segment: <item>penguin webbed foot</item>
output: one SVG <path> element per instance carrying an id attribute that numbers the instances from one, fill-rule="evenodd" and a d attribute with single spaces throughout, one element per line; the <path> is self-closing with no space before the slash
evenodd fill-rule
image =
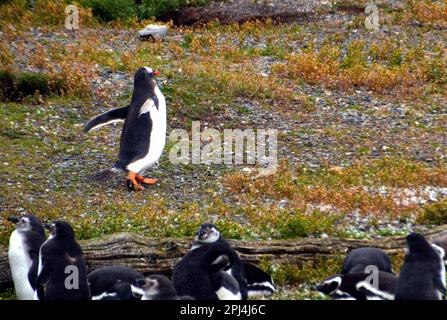
<path id="1" fill-rule="evenodd" d="M 137 175 L 135 172 L 129 172 L 129 173 L 126 180 L 126 184 L 130 190 L 145 190 L 145 188 L 139 183 L 142 183 L 150 185 L 157 183 L 157 179 L 151 178 L 145 178 L 142 176 Z"/>

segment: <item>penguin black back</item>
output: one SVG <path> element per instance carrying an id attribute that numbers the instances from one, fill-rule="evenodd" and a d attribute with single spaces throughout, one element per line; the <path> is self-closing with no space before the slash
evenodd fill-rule
<path id="1" fill-rule="evenodd" d="M 392 273 L 392 264 L 390 259 L 388 255 L 383 251 L 377 248 L 367 247 L 353 249 L 346 257 L 343 263 L 342 270 L 342 274 L 357 272 L 365 272 L 365 268 L 369 266 L 374 266 L 380 271 Z"/>
<path id="2" fill-rule="evenodd" d="M 39 268 L 36 283 L 37 297 L 41 300 L 89 300 L 90 294 L 88 285 L 86 267 L 82 249 L 76 241 L 74 232 L 71 226 L 67 223 L 63 221 L 56 221 L 46 226 L 50 231 L 50 236 L 46 242 L 41 246 L 39 258 Z M 69 274 L 74 277 L 68 279 Z"/>
<path id="3" fill-rule="evenodd" d="M 136 279 L 145 277 L 142 273 L 126 266 L 107 266 L 95 270 L 88 275 L 88 279 L 90 286 L 91 295 L 93 300 L 99 300 L 109 296 L 130 299 L 139 299 L 139 295 L 135 293 L 132 287 Z M 124 294 L 126 288 L 130 290 L 130 294 Z M 118 288 L 119 292 L 116 291 Z"/>
<path id="4" fill-rule="evenodd" d="M 218 298 L 214 290 L 213 284 L 211 280 L 211 275 L 216 272 L 220 271 L 234 264 L 236 257 L 233 250 L 224 242 L 218 242 L 205 245 L 191 251 L 176 264 L 173 269 L 173 283 L 176 290 L 179 295 L 183 295 L 190 296 L 199 300 L 217 300 Z"/>
<path id="5" fill-rule="evenodd" d="M 416 233 L 412 233 L 406 237 L 407 247 L 407 252 L 401 272 L 399 276 L 398 289 L 396 296 L 396 300 L 445 300 L 445 268 L 443 258 L 437 250 L 427 241 L 423 235 Z"/>
<path id="6" fill-rule="evenodd" d="M 227 247 L 227 249 L 230 253 L 231 257 L 231 264 L 224 270 L 228 272 L 238 281 L 243 300 L 248 299 L 248 288 L 246 276 L 242 261 L 237 253 L 230 245 L 222 236 L 220 232 L 214 224 L 210 223 L 203 223 L 200 227 L 196 234 L 195 240 L 193 242 L 192 246 L 192 250 L 196 250 L 201 247 L 210 244 L 219 244 L 223 247 Z"/>
<path id="7" fill-rule="evenodd" d="M 392 300 L 397 290 L 397 284 L 398 278 L 394 275 L 390 273 L 379 271 L 377 275 L 377 279 L 376 288 L 369 282 L 368 278 L 371 274 L 362 272 L 358 272 L 336 275 L 326 279 L 316 287 L 317 290 L 327 295 L 331 296 L 333 300 Z"/>

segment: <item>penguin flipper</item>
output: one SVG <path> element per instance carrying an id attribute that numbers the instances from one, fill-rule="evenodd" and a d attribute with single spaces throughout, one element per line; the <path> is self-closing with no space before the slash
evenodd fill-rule
<path id="1" fill-rule="evenodd" d="M 99 115 L 92 119 L 86 124 L 84 128 L 84 132 L 88 132 L 111 123 L 122 122 L 126 119 L 129 107 L 129 105 L 124 107 L 113 109 Z"/>
<path id="2" fill-rule="evenodd" d="M 36 288 L 37 298 L 40 300 L 45 300 L 45 289 L 44 287 L 45 285 L 51 277 L 51 268 L 49 264 L 45 263 L 45 259 L 42 257 L 41 261 L 42 265 L 41 266 L 41 270 L 38 275 L 36 281 L 36 285 L 35 283 Z"/>

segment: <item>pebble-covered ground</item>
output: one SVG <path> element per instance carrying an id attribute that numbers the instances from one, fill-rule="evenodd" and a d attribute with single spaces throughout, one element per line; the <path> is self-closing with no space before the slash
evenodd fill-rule
<path id="1" fill-rule="evenodd" d="M 437 205 L 438 211 L 446 210 L 447 186 L 447 118 L 446 77 L 438 81 L 425 80 L 408 88 L 402 85 L 386 89 L 356 85 L 342 86 L 325 83 L 324 71 L 300 69 L 298 78 L 290 73 L 294 56 L 309 50 L 317 53 L 331 45 L 342 53 L 342 57 L 350 57 L 350 44 L 361 40 L 366 65 L 373 60 L 370 48 L 377 44 L 393 46 L 392 53 L 400 52 L 400 67 L 410 59 L 409 50 L 421 46 L 426 59 L 439 55 L 445 63 L 447 37 L 445 29 L 400 18 L 403 13 L 392 5 L 381 7 L 381 29 L 368 31 L 363 24 L 366 15 L 356 6 L 343 6 L 317 1 L 306 1 L 308 7 L 295 18 L 289 14 L 284 25 L 270 21 L 224 26 L 212 23 L 202 27 L 171 27 L 166 40 L 154 42 L 141 42 L 137 36 L 138 26 L 82 28 L 75 32 L 67 32 L 60 28 L 26 28 L 16 31 L 11 26 L 1 29 L 1 42 L 9 41 L 8 54 L 13 59 L 6 65 L 17 71 L 65 72 L 86 94 L 82 96 L 32 97 L 22 103 L 2 103 L 0 121 L 0 201 L 1 217 L 22 213 L 34 213 L 45 219 L 63 218 L 74 224 L 79 238 L 89 238 L 120 231 L 131 231 L 153 236 L 190 236 L 202 221 L 215 220 L 229 238 L 284 238 L 304 236 L 324 237 L 331 236 L 370 238 L 405 234 L 412 230 L 423 230 L 432 226 L 423 213 Z M 133 73 L 141 64 L 160 69 L 159 84 L 168 101 L 168 133 L 177 128 L 191 129 L 191 121 L 200 121 L 201 128 L 230 129 L 278 129 L 278 171 L 259 176 L 257 166 L 243 165 L 233 166 L 217 165 L 171 164 L 167 156 L 174 142 L 169 143 L 159 164 L 148 172 L 149 176 L 158 178 L 159 182 L 141 192 L 131 192 L 122 183 L 121 178 L 100 183 L 91 179 L 94 173 L 112 166 L 118 150 L 121 125 L 111 126 L 88 134 L 82 133 L 82 127 L 90 117 L 114 107 L 124 105 L 130 100 Z M 282 291 L 285 296 L 315 297 L 307 286 L 295 294 L 297 283 L 287 284 Z M 277 19 L 285 5 L 279 1 L 253 3 L 269 7 Z M 0 241 L 6 245 L 12 227 L 6 223 L 0 224 Z M 243 6 L 245 13 L 250 11 L 249 1 L 238 0 L 225 5 Z M 386 52 L 378 63 L 388 66 Z M 204 10 L 214 10 L 222 4 L 214 4 Z"/>

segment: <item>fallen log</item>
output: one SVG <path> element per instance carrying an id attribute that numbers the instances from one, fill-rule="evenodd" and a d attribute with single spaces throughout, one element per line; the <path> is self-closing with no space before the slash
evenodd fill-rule
<path id="1" fill-rule="evenodd" d="M 108 265 L 126 265 L 145 273 L 160 273 L 169 275 L 175 263 L 189 251 L 192 239 L 188 238 L 177 239 L 171 238 L 149 238 L 134 234 L 126 233 L 119 233 L 94 239 L 79 241 L 85 254 L 89 271 Z M 391 255 L 401 253 L 405 244 L 405 237 L 388 237 L 383 239 L 375 240 L 342 239 L 334 238 L 308 238 L 288 240 L 256 241 L 246 241 L 230 240 L 231 245 L 239 252 L 243 260 L 255 263 L 266 259 L 278 264 L 298 264 L 309 261 L 314 261 L 320 259 L 327 259 L 342 255 L 355 248 L 367 246 L 372 246 L 382 249 Z M 7 247 L 0 245 L 0 290 L 12 286 L 12 281 L 8 259 Z M 425 236 L 432 241 L 447 241 L 447 224 L 426 232 Z"/>

